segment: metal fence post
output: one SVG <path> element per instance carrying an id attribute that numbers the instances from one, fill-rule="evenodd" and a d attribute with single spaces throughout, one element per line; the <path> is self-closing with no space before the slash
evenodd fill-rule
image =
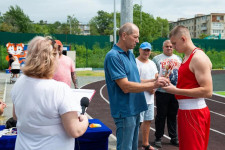
<path id="1" fill-rule="evenodd" d="M 88 53 L 87 42 L 85 42 L 86 52 L 86 67 L 88 67 Z"/>

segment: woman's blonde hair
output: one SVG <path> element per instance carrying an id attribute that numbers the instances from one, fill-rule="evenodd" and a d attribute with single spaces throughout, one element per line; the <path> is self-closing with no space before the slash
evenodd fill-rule
<path id="1" fill-rule="evenodd" d="M 28 51 L 25 62 L 25 65 L 22 70 L 23 70 L 23 73 L 28 76 L 40 78 L 51 78 L 53 77 L 56 65 L 57 47 L 56 43 L 48 37 L 35 36 L 28 44 L 28 48 L 27 51 Z"/>

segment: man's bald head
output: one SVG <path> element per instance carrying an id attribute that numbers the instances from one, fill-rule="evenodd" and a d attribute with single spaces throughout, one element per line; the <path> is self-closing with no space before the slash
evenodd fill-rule
<path id="1" fill-rule="evenodd" d="M 135 30 L 139 30 L 137 26 L 135 24 L 131 23 L 126 23 L 120 27 L 119 31 L 119 35 L 121 38 L 122 34 L 123 33 L 125 32 L 128 36 L 129 35 L 133 33 L 133 30 L 137 29 Z"/>

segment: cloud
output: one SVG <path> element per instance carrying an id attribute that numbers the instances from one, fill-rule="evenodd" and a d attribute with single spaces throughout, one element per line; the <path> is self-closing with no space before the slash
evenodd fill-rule
<path id="1" fill-rule="evenodd" d="M 17 5 L 23 9 L 24 13 L 28 15 L 33 22 L 38 22 L 41 20 L 47 21 L 48 23 L 52 23 L 56 21 L 65 22 L 68 15 L 73 15 L 81 22 L 86 23 L 93 17 L 97 15 L 97 11 L 102 10 L 111 13 L 114 11 L 114 0 L 6 0 L 0 0 L 0 10 L 2 14 L 7 11 L 10 5 L 14 6 Z M 190 0 L 186 1 L 176 0 L 142 0 L 143 9 L 141 10 L 152 15 L 155 17 L 159 17 L 169 19 L 167 20 L 175 21 L 179 18 L 193 18 L 197 14 L 223 13 L 225 13 L 225 9 L 224 8 L 225 4 L 225 0 Z M 121 0 L 116 0 L 116 11 L 120 13 L 121 6 Z M 140 4 L 141 0 L 133 0 L 133 4 Z"/>

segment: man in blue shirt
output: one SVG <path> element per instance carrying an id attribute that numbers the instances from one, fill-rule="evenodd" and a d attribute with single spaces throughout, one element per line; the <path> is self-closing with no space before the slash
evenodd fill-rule
<path id="1" fill-rule="evenodd" d="M 105 74 L 106 81 L 110 104 L 111 114 L 114 120 L 115 124 L 117 128 L 116 132 L 117 142 L 117 150 L 138 150 L 138 137 L 140 118 L 140 112 L 147 110 L 147 106 L 145 98 L 143 91 L 150 91 L 155 88 L 165 86 L 169 83 L 168 79 L 161 77 L 154 82 L 140 83 L 140 78 L 135 59 L 133 53 L 129 50 L 134 48 L 139 41 L 139 29 L 135 24 L 131 23 L 125 23 L 119 30 L 119 40 L 107 54 L 105 58 L 104 66 Z"/>

